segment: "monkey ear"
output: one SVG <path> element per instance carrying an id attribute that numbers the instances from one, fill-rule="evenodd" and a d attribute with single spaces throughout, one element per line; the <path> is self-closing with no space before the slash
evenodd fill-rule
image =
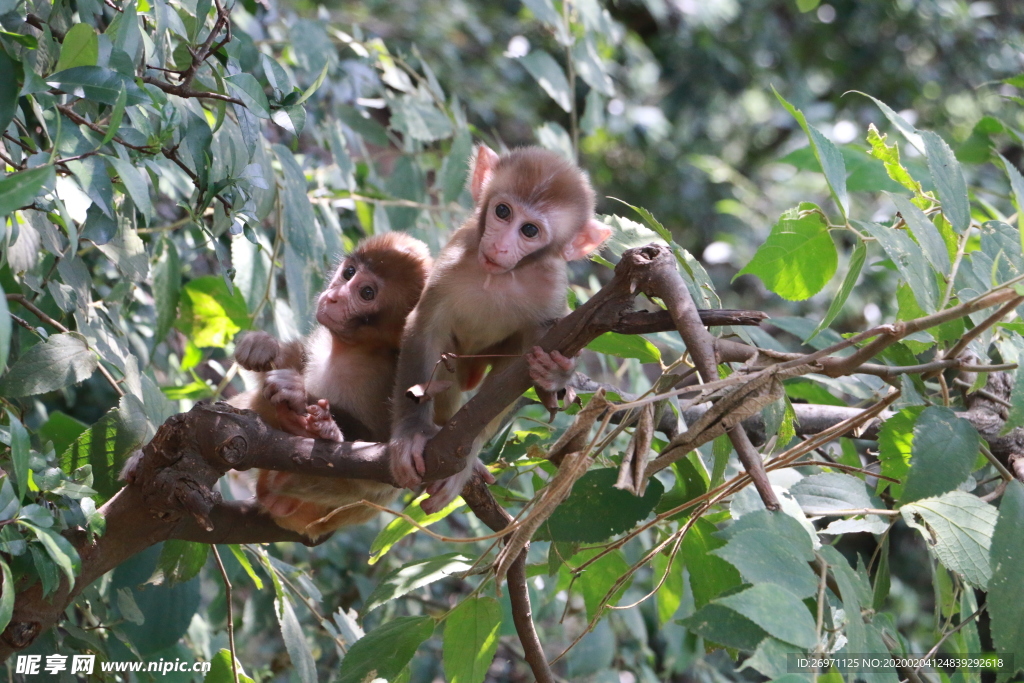
<path id="1" fill-rule="evenodd" d="M 590 219 L 580 229 L 569 244 L 564 247 L 563 254 L 566 260 L 570 261 L 584 258 L 597 249 L 612 233 L 612 228 L 599 222 L 594 219 Z"/>
<path id="2" fill-rule="evenodd" d="M 485 144 L 480 144 L 477 149 L 470 178 L 470 189 L 475 205 L 479 204 L 483 196 L 485 188 L 489 183 L 493 174 L 493 169 L 499 159 L 498 155 Z"/>

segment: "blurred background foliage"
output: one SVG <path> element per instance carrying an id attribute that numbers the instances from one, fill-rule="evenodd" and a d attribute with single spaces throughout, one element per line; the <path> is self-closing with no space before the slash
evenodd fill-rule
<path id="1" fill-rule="evenodd" d="M 147 439 L 166 416 L 197 401 L 242 388 L 229 361 L 233 335 L 252 326 L 289 338 L 309 330 L 312 298 L 338 254 L 366 233 L 402 228 L 427 241 L 435 252 L 466 213 L 465 173 L 473 139 L 498 147 L 538 143 L 578 155 L 599 190 L 599 213 L 634 215 L 610 196 L 650 210 L 707 268 L 724 306 L 822 318 L 841 278 L 802 302 L 783 302 L 752 276 L 731 279 L 752 257 L 784 210 L 811 199 L 835 216 L 827 186 L 799 125 L 772 93 L 772 86 L 843 150 L 856 215 L 892 217 L 894 205 L 879 191 L 894 188 L 880 162 L 865 153 L 869 123 L 898 138 L 867 93 L 887 103 L 917 128 L 941 131 L 963 165 L 974 203 L 1001 217 L 1013 213 L 1006 177 L 993 153 L 1021 165 L 1024 81 L 1008 80 L 1024 71 L 1024 6 L 1013 0 L 967 2 L 955 0 L 661 0 L 571 3 L 577 66 L 572 93 L 539 54 L 566 66 L 565 36 L 552 2 L 429 0 L 315 4 L 280 0 L 241 0 L 232 10 L 234 36 L 197 84 L 242 99 L 253 114 L 183 99 L 146 109 L 131 97 L 116 139 L 102 141 L 117 178 L 118 217 L 92 207 L 63 182 L 90 176 L 69 165 L 43 223 L 39 211 L 25 209 L 5 237 L 13 246 L 0 277 L 5 292 L 35 293 L 45 313 L 69 323 L 133 391 L 121 398 L 102 377 L 9 404 L 36 439 L 30 466 L 72 523 L 86 523 L 91 507 L 68 494 L 76 480 L 99 491 L 97 503 L 116 489 L 115 468 L 83 474 L 66 454 L 113 405 L 135 430 L 119 457 Z M 388 570 L 452 549 L 420 533 L 408 537 L 370 568 L 366 556 L 385 519 L 311 548 L 284 544 L 249 553 L 264 589 L 256 589 L 238 555 L 220 549 L 240 605 L 238 651 L 247 671 L 261 680 L 296 680 L 307 652 L 324 680 L 333 677 L 354 625 L 347 610 L 362 606 Z M 67 158 L 99 144 L 82 125 L 50 147 L 55 99 L 32 77 L 66 73 L 55 32 L 68 36 L 77 16 L 111 39 L 96 54 L 104 67 L 142 73 L 140 53 L 180 70 L 188 61 L 180 46 L 198 37 L 189 15 L 215 16 L 205 0 L 134 2 L 150 44 L 105 3 L 0 0 L 1 44 L 29 67 L 18 82 L 42 104 L 18 114 L 27 145 L 7 148 L 15 165 L 38 168 L 55 147 Z M 111 659 L 211 656 L 226 645 L 224 588 L 212 562 L 190 582 L 139 587 L 147 577 L 198 572 L 207 555 L 184 562 L 185 548 L 136 557 L 84 593 L 75 626 L 41 636 L 31 652 L 61 652 L 58 636 L 75 648 L 104 650 Z M 724 649 L 705 656 L 699 639 L 671 618 L 694 612 L 694 597 L 681 572 L 655 600 L 608 615 L 559 665 L 567 678 L 615 681 L 743 679 Z M 938 621 L 958 610 L 953 575 L 929 557 L 923 540 L 904 529 L 893 533 L 892 584 L 887 607 L 914 652 L 930 648 Z M 543 641 L 553 650 L 573 642 L 605 588 L 651 544 L 652 535 L 641 535 L 570 591 L 570 572 L 538 542 L 530 559 L 539 568 L 530 588 Z M 870 260 L 835 327 L 844 332 L 896 317 L 894 269 Z M 454 577 L 416 590 L 369 613 L 367 631 L 400 615 L 440 614 L 472 588 Z M 651 383 L 637 362 L 594 355 L 587 359 L 590 374 L 641 391 Z M 490 672 L 492 681 L 529 679 L 513 638 L 505 638 Z M 435 637 L 413 659 L 408 680 L 431 681 L 441 675 L 442 644 Z M 292 605 L 308 642 L 279 633 L 270 573 L 277 575 L 277 600 Z M 527 419 L 502 456 L 521 456 L 552 433 Z M 55 582 L 57 571 L 34 544 L 12 564 Z M 474 516 L 458 514 L 438 526 L 453 535 L 484 535 Z M 508 499 L 528 498 L 545 480 L 527 471 L 516 478 Z M 584 297 L 608 274 L 587 264 L 574 267 Z M 925 159 L 903 143 L 904 164 L 931 190 Z M 11 337 L 11 359 L 36 344 L 38 334 L 20 325 Z M 82 230 L 78 259 L 57 259 L 69 227 Z M 644 569 L 623 601 L 639 599 L 657 582 L 653 570 Z M 108 93 L 106 101 L 79 103 L 100 121 L 121 107 Z M 875 544 L 849 535 L 843 550 L 870 556 Z M 500 635 L 513 636 L 505 597 Z M 31 253 L 11 234 L 37 234 Z M 52 29 L 25 23 L 25 6 Z M 176 23 L 157 10 L 176 7 L 182 36 Z M 164 617 L 137 624 L 138 611 Z M 39 40 L 31 49 L 14 34 Z M 172 153 L 147 152 L 154 142 Z"/>

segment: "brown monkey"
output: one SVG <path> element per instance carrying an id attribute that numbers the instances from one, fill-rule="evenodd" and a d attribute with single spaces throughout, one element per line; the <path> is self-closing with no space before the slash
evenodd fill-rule
<path id="1" fill-rule="evenodd" d="M 260 387 L 231 400 L 235 406 L 254 409 L 272 426 L 297 435 L 341 441 L 343 432 L 349 439 L 387 442 L 390 431 L 389 403 L 405 319 L 419 299 L 432 262 L 425 244 L 404 234 L 392 232 L 364 239 L 342 262 L 318 299 L 316 316 L 319 326 L 304 340 L 281 344 L 266 332 L 249 333 L 238 341 L 234 358 L 244 368 L 260 372 Z M 336 514 L 328 520 L 309 526 L 339 507 L 365 498 L 382 505 L 392 502 L 399 490 L 387 484 L 364 480 L 324 477 L 260 470 L 256 481 L 257 498 L 280 526 L 316 537 L 342 526 L 366 522 L 377 513 L 369 508 L 356 508 Z"/>
<path id="2" fill-rule="evenodd" d="M 601 245 L 612 230 L 594 220 L 594 192 L 585 173 L 559 154 L 536 147 L 521 148 L 500 156 L 482 144 L 477 151 L 468 183 L 476 206 L 473 215 L 457 230 L 439 256 L 419 303 L 407 319 L 392 408 L 391 470 L 397 482 L 408 488 L 420 484 L 424 472 L 423 451 L 426 442 L 459 408 L 461 392 L 477 385 L 490 364 L 496 373 L 531 348 L 549 324 L 566 314 L 567 262 L 587 256 Z M 540 390 L 554 391 L 564 386 L 573 369 L 573 361 L 556 352 L 549 355 L 536 346 L 528 355 L 532 377 Z M 461 474 L 428 485 L 429 498 L 421 507 L 430 512 L 440 509 L 459 494 L 474 468 L 483 469 L 475 455 L 488 434 L 483 434 L 474 445 L 474 455 Z M 417 404 L 405 396 L 408 388 L 430 381 L 453 383 L 429 404 Z M 454 376 L 437 362 L 443 353 L 507 357 L 457 359 Z"/>

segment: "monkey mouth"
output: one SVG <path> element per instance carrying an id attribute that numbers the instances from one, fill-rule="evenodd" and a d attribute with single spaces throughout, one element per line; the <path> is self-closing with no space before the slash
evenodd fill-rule
<path id="1" fill-rule="evenodd" d="M 492 274 L 498 274 L 507 272 L 510 269 L 496 262 L 484 254 L 480 254 L 480 262 L 486 271 Z"/>

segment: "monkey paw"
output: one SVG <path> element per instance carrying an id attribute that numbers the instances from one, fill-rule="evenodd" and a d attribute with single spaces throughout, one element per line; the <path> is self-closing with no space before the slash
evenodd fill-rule
<path id="1" fill-rule="evenodd" d="M 273 365 L 280 351 L 280 346 L 277 340 L 266 332 L 257 331 L 245 333 L 237 343 L 234 355 L 235 360 L 242 368 L 252 371 L 266 372 L 273 369 Z"/>
<path id="2" fill-rule="evenodd" d="M 265 377 L 263 393 L 265 398 L 274 406 L 285 406 L 298 415 L 305 415 L 307 402 L 303 376 L 298 372 L 291 369 L 282 369 L 268 372 Z"/>
<path id="3" fill-rule="evenodd" d="M 414 488 L 421 483 L 425 468 L 423 453 L 426 443 L 440 429 L 430 424 L 430 432 L 418 431 L 407 437 L 393 438 L 389 446 L 390 469 L 395 482 L 402 488 Z"/>
<path id="4" fill-rule="evenodd" d="M 307 406 L 306 429 L 312 437 L 322 439 L 339 442 L 343 441 L 343 434 L 331 414 L 329 402 L 325 399 L 320 399 L 317 404 Z"/>
<path id="5" fill-rule="evenodd" d="M 421 508 L 430 515 L 445 507 L 460 494 L 474 473 L 479 473 L 486 483 L 491 484 L 495 483 L 495 479 L 488 469 L 479 459 L 474 457 L 471 464 L 469 463 L 459 474 L 427 484 L 426 491 L 430 496 L 421 503 Z"/>
<path id="6" fill-rule="evenodd" d="M 546 352 L 540 346 L 535 346 L 526 356 L 531 379 L 538 388 L 550 392 L 557 392 L 564 388 L 575 371 L 575 360 L 566 357 L 558 351 Z"/>

